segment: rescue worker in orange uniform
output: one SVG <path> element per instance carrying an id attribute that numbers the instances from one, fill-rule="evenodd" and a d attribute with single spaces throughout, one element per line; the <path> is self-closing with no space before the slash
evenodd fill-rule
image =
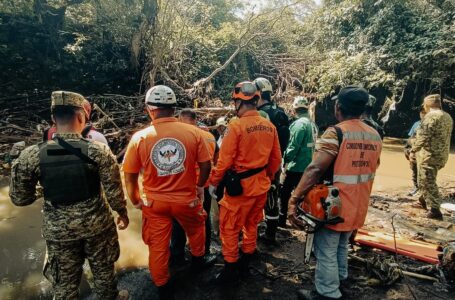
<path id="1" fill-rule="evenodd" d="M 150 126 L 134 134 L 127 148 L 123 165 L 126 186 L 129 198 L 135 207 L 142 210 L 143 223 L 142 228 L 142 238 L 149 248 L 149 266 L 152 279 L 158 288 L 160 299 L 174 299 L 172 286 L 169 281 L 170 277 L 168 268 L 170 252 L 169 248 L 173 219 L 177 220 L 184 230 L 188 237 L 192 256 L 192 270 L 198 272 L 207 266 L 205 258 L 205 224 L 206 214 L 202 206 L 204 191 L 204 186 L 209 176 L 211 168 L 210 155 L 200 129 L 190 125 L 179 122 L 174 116 L 176 101 L 175 93 L 167 86 L 159 85 L 151 88 L 147 93 L 145 99 L 146 110 L 153 121 Z M 146 198 L 142 199 L 139 190 L 138 178 L 141 170 L 143 178 L 143 188 Z M 199 165 L 200 172 L 197 180 L 195 164 Z"/>
<path id="2" fill-rule="evenodd" d="M 174 220 L 173 225 L 171 244 L 171 265 L 178 267 L 184 265 L 186 261 L 184 256 L 185 252 L 186 237 L 183 229 L 178 222 Z M 218 154 L 219 150 L 214 136 L 209 132 L 207 127 L 202 127 L 207 129 L 207 131 L 197 126 L 197 117 L 195 111 L 189 108 L 181 109 L 179 116 L 179 121 L 188 124 L 195 126 L 200 129 L 200 131 L 203 136 L 208 148 L 213 165 Z M 211 207 L 212 197 L 209 191 L 209 186 L 207 182 L 204 188 L 204 197 L 203 208 L 207 214 L 207 218 L 205 224 L 205 231 L 206 235 L 205 242 L 205 254 L 208 255 L 206 259 L 213 260 L 217 259 L 215 255 L 210 255 L 211 233 L 210 211 Z M 199 172 L 197 164 L 196 166 L 198 172 Z"/>
<path id="3" fill-rule="evenodd" d="M 343 296 L 340 290 L 340 283 L 348 278 L 347 255 L 348 241 L 352 231 L 362 227 L 366 217 L 375 173 L 378 166 L 382 145 L 381 137 L 377 131 L 363 122 L 360 117 L 364 110 L 369 98 L 368 92 L 363 88 L 355 86 L 349 86 L 340 90 L 335 102 L 335 117 L 340 123 L 327 129 L 316 144 L 316 151 L 312 161 L 305 171 L 289 202 L 288 211 L 289 222 L 296 228 L 300 228 L 304 224 L 298 219 L 297 204 L 315 184 L 328 180 L 339 189 L 341 204 L 341 216 L 345 222 L 320 228 L 314 234 L 314 251 L 317 261 L 315 273 L 315 290 L 298 290 L 298 299 L 339 299 Z"/>
<path id="4" fill-rule="evenodd" d="M 219 221 L 220 225 L 220 236 L 222 244 L 222 252 L 225 262 L 224 270 L 216 276 L 216 281 L 221 284 L 233 284 L 238 280 L 239 270 L 242 275 L 247 275 L 249 262 L 256 249 L 257 237 L 257 225 L 263 218 L 263 212 L 271 182 L 279 168 L 281 163 L 281 154 L 277 132 L 275 127 L 271 122 L 260 116 L 256 108 L 257 101 L 261 95 L 253 83 L 247 81 L 239 83 L 235 86 L 232 96 L 239 119 L 234 120 L 229 123 L 220 152 L 217 164 L 211 177 L 210 184 L 216 186 L 224 179 L 226 186 L 224 196 L 220 203 Z M 240 195 L 232 196 L 230 180 L 235 177 L 239 179 L 235 188 L 238 193 L 239 185 L 243 191 Z M 242 231 L 243 235 L 240 262 L 239 259 L 239 236 Z"/>

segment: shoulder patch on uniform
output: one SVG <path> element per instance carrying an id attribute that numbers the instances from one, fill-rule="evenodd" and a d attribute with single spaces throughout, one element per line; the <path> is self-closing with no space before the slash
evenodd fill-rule
<path id="1" fill-rule="evenodd" d="M 185 171 L 184 162 L 186 158 L 186 149 L 182 143 L 178 140 L 173 138 L 163 138 L 158 141 L 153 147 L 150 154 L 151 161 L 157 170 L 158 176 L 165 176 L 174 175 Z"/>

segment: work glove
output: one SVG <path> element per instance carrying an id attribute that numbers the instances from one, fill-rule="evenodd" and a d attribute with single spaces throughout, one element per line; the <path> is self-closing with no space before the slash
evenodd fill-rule
<path id="1" fill-rule="evenodd" d="M 297 205 L 298 207 L 299 198 L 297 198 L 293 194 L 289 200 L 288 207 L 288 219 L 290 223 L 292 228 L 299 230 L 303 230 L 305 226 L 304 222 L 298 219 L 298 212 Z"/>
<path id="2" fill-rule="evenodd" d="M 216 193 L 217 187 L 212 185 L 209 185 L 209 189 L 208 187 L 209 193 L 212 199 L 216 201 L 217 200 L 217 196 Z"/>

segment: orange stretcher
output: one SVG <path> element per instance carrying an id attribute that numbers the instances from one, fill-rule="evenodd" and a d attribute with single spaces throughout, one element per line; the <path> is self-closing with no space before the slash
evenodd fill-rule
<path id="1" fill-rule="evenodd" d="M 401 238 L 397 236 L 396 239 L 396 253 L 402 255 L 409 257 L 432 264 L 438 264 L 439 262 L 438 255 L 442 253 L 440 246 L 426 242 Z M 363 245 L 395 253 L 395 247 L 393 235 L 381 232 L 374 232 L 363 229 L 359 229 L 354 240 L 361 245 Z"/>

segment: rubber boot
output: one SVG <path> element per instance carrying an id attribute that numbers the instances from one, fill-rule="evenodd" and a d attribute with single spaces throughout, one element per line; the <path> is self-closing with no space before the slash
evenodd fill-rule
<path id="1" fill-rule="evenodd" d="M 267 220 L 266 223 L 267 226 L 264 234 L 259 234 L 259 239 L 264 243 L 271 246 L 278 246 L 278 243 L 276 239 L 276 233 L 278 224 L 278 220 Z"/>
<path id="2" fill-rule="evenodd" d="M 233 286 L 239 283 L 239 271 L 238 262 L 232 263 L 230 263 L 225 261 L 225 265 L 223 270 L 220 273 L 216 275 L 215 280 L 216 284 L 224 286 Z"/>
<path id="3" fill-rule="evenodd" d="M 162 300 L 174 300 L 174 291 L 172 286 L 170 282 L 167 282 L 165 285 L 161 286 L 158 287 L 158 291 L 159 299 Z"/>
<path id="4" fill-rule="evenodd" d="M 199 273 L 203 271 L 205 269 L 211 266 L 215 263 L 217 256 L 212 254 L 208 254 L 206 255 L 197 257 L 192 255 L 191 270 L 194 273 Z"/>
<path id="5" fill-rule="evenodd" d="M 429 212 L 427 213 L 427 217 L 433 219 L 439 220 L 443 220 L 443 218 L 442 214 L 440 210 L 436 208 L 431 208 Z"/>
<path id="6" fill-rule="evenodd" d="M 246 278 L 250 276 L 249 266 L 251 261 L 253 257 L 253 254 L 251 254 L 243 253 L 240 258 L 238 262 L 240 275 L 242 278 Z"/>
<path id="7" fill-rule="evenodd" d="M 285 229 L 286 227 L 287 229 L 287 223 L 286 225 L 287 217 L 286 215 L 281 215 L 279 216 L 278 227 Z"/>

